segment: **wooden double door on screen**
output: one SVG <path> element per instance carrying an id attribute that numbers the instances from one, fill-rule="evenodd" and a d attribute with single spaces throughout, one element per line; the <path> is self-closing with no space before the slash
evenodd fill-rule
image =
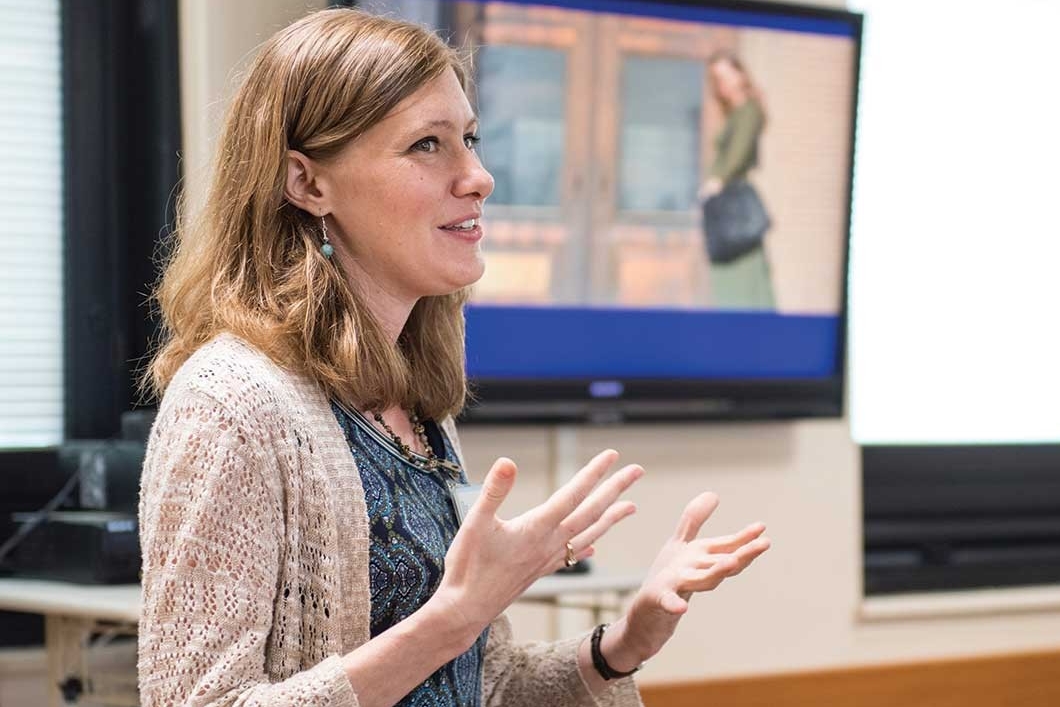
<path id="1" fill-rule="evenodd" d="M 495 3 L 465 3 L 455 6 L 449 25 L 474 51 L 482 159 L 497 183 L 486 207 L 486 275 L 476 287 L 474 302 L 617 306 L 709 306 L 709 270 L 700 229 L 696 192 L 713 154 L 713 139 L 723 117 L 708 87 L 707 58 L 720 49 L 734 47 L 734 31 L 670 21 Z"/>

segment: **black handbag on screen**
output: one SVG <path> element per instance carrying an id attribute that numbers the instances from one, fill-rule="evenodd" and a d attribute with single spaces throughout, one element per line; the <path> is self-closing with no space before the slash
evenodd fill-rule
<path id="1" fill-rule="evenodd" d="M 728 263 L 761 246 L 765 235 L 771 225 L 771 220 L 755 188 L 748 181 L 740 180 L 726 185 L 722 191 L 703 202 L 703 227 L 706 239 L 707 252 L 711 263 Z"/>

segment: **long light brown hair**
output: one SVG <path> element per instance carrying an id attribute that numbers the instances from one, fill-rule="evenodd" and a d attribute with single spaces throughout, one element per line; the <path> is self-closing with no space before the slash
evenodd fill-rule
<path id="1" fill-rule="evenodd" d="M 743 87 L 747 94 L 748 100 L 754 101 L 762 113 L 763 127 L 767 121 L 767 112 L 764 95 L 741 60 L 733 52 L 726 50 L 719 50 L 711 55 L 707 61 L 707 67 L 713 67 L 716 63 L 724 62 L 733 67 L 741 76 L 743 80 Z M 714 86 L 714 96 L 721 106 L 724 113 L 727 117 L 736 107 L 731 105 L 727 97 Z"/>
<path id="2" fill-rule="evenodd" d="M 358 408 L 381 411 L 395 404 L 437 420 L 460 411 L 466 398 L 463 309 L 468 291 L 419 299 L 394 347 L 336 261 L 321 255 L 320 221 L 284 199 L 288 149 L 296 149 L 312 159 L 327 161 L 381 120 L 406 97 L 451 67 L 467 91 L 468 77 L 465 60 L 433 33 L 415 25 L 346 8 L 313 13 L 277 33 L 262 46 L 227 112 L 202 212 L 178 221 L 174 248 L 154 293 L 163 326 L 156 353 L 142 381 L 146 389 L 160 397 L 178 369 L 196 349 L 221 332 L 230 332 L 253 344 L 282 367 L 308 374 L 330 395 Z"/>

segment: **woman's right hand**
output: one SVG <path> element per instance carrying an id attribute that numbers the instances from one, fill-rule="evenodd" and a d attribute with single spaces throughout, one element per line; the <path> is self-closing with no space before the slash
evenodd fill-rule
<path id="1" fill-rule="evenodd" d="M 701 184 L 697 194 L 701 203 L 712 198 L 721 192 L 724 188 L 724 184 L 720 178 L 712 176 Z"/>
<path id="2" fill-rule="evenodd" d="M 571 544 L 579 561 L 592 555 L 594 542 L 612 526 L 635 511 L 633 502 L 618 500 L 619 496 L 645 472 L 637 465 L 626 466 L 601 483 L 608 470 L 619 457 L 615 450 L 605 450 L 597 455 L 568 482 L 542 504 L 510 520 L 504 520 L 496 514 L 514 485 L 517 470 L 514 462 L 506 458 L 497 459 L 485 478 L 480 496 L 468 512 L 445 558 L 445 572 L 438 589 L 431 601 L 444 602 L 451 615 L 466 626 L 471 641 L 536 580 L 563 567 L 567 558 L 567 542 Z"/>

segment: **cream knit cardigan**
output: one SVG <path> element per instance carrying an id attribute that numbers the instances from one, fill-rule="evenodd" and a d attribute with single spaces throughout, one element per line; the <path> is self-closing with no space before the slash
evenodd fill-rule
<path id="1" fill-rule="evenodd" d="M 201 348 L 181 367 L 165 393 L 148 444 L 141 486 L 140 527 L 143 561 L 143 604 L 139 630 L 139 686 L 144 707 L 185 705 L 354 706 L 358 702 L 339 657 L 369 640 L 368 522 L 362 484 L 345 438 L 321 389 L 306 377 L 283 370 L 252 346 L 231 335 L 221 335 Z M 483 704 L 522 707 L 578 706 L 633 707 L 642 705 L 632 679 L 620 680 L 594 699 L 577 669 L 576 652 L 582 637 L 554 643 L 514 644 L 508 621 L 502 616 L 491 625 L 483 672 Z M 443 425 L 460 454 L 451 419 Z"/>

